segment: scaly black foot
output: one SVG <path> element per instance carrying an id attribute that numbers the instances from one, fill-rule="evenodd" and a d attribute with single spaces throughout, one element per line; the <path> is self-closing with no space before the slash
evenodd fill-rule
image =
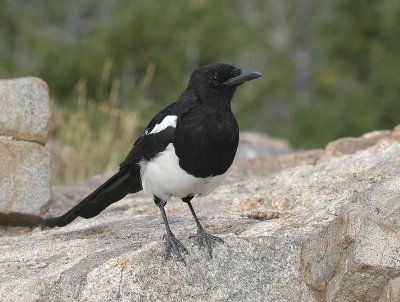
<path id="1" fill-rule="evenodd" d="M 198 228 L 197 234 L 195 235 L 190 236 L 189 238 L 195 238 L 196 242 L 199 247 L 200 248 L 206 246 L 208 250 L 210 256 L 212 259 L 212 251 L 213 247 L 217 244 L 220 243 L 224 244 L 224 241 L 220 238 L 212 235 L 208 233 L 202 228 Z"/>
<path id="2" fill-rule="evenodd" d="M 164 224 L 166 228 L 166 234 L 162 237 L 165 239 L 166 243 L 166 252 L 165 257 L 167 260 L 171 258 L 172 253 L 174 253 L 180 261 L 182 261 L 186 266 L 186 262 L 182 255 L 181 256 L 181 251 L 187 254 L 189 254 L 188 253 L 185 247 L 176 239 L 169 226 L 168 220 L 165 212 L 164 207 L 166 203 L 166 201 L 162 200 L 155 196 L 154 200 L 156 204 L 159 208 L 163 219 Z"/>
<path id="3" fill-rule="evenodd" d="M 179 240 L 176 239 L 174 234 L 172 232 L 164 235 L 164 239 L 166 244 L 166 248 L 165 259 L 167 260 L 171 258 L 172 254 L 173 254 L 181 261 L 186 265 L 186 262 L 184 258 L 181 254 L 181 252 L 188 254 L 188 252 L 186 248 L 181 244 Z"/>
<path id="4" fill-rule="evenodd" d="M 200 248 L 206 246 L 207 246 L 208 251 L 211 258 L 212 258 L 212 250 L 214 246 L 218 243 L 225 243 L 222 239 L 212 235 L 206 232 L 202 226 L 192 206 L 191 201 L 193 197 L 194 196 L 190 195 L 186 197 L 181 200 L 186 203 L 187 203 L 194 218 L 196 222 L 198 231 L 196 235 L 193 235 L 188 238 L 195 238 L 196 242 L 199 247 Z"/>

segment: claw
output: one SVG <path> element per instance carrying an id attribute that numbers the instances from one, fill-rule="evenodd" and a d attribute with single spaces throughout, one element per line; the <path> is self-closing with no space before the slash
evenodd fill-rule
<path id="1" fill-rule="evenodd" d="M 212 250 L 215 245 L 219 243 L 225 244 L 224 243 L 224 241 L 220 238 L 212 235 L 208 233 L 203 229 L 201 228 L 202 229 L 199 228 L 196 235 L 192 235 L 188 238 L 195 238 L 196 243 L 199 247 L 199 249 L 205 246 L 207 246 L 208 251 L 210 256 L 211 259 L 212 257 Z"/>
<path id="2" fill-rule="evenodd" d="M 173 233 L 168 233 L 163 235 L 163 237 L 166 242 L 166 248 L 165 259 L 168 260 L 171 258 L 173 252 L 174 253 L 176 257 L 186 265 L 187 265 L 185 260 L 181 253 L 182 252 L 186 254 L 188 254 L 188 252 L 186 248 L 181 244 L 179 240 L 176 239 Z"/>

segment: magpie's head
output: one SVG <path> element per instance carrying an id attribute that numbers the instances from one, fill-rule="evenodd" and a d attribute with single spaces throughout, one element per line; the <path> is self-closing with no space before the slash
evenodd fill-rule
<path id="1" fill-rule="evenodd" d="M 230 102 L 231 99 L 237 87 L 243 83 L 257 78 L 262 76 L 262 74 L 256 70 L 246 69 L 240 69 L 228 64 L 218 63 L 213 63 L 198 68 L 193 71 L 190 77 L 188 88 L 193 90 L 200 98 L 204 102 Z"/>

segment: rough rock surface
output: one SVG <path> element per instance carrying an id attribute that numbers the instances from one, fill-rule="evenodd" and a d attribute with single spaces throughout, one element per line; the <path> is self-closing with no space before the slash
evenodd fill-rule
<path id="1" fill-rule="evenodd" d="M 269 137 L 264 134 L 253 132 L 240 132 L 239 144 L 236 156 L 236 160 L 243 159 L 256 158 L 269 156 L 273 156 L 292 153 L 293 151 L 291 147 L 287 141 L 283 139 L 277 138 L 273 138 Z"/>
<path id="2" fill-rule="evenodd" d="M 48 152 L 43 145 L 47 142 L 49 117 L 49 105 L 48 88 L 45 82 L 37 78 L 30 77 L 11 80 L 0 80 L 0 225 L 17 224 L 22 225 L 41 220 L 39 216 L 49 201 L 51 193 L 51 176 L 50 157 Z"/>
<path id="3" fill-rule="evenodd" d="M 9 211 L 32 214 L 40 214 L 42 207 L 49 201 L 51 193 L 51 176 L 50 157 L 48 151 L 42 146 L 36 143 L 19 141 L 4 141 L 0 140 L 0 208 Z"/>
<path id="4" fill-rule="evenodd" d="M 162 236 L 164 229 L 158 210 L 149 198 L 139 194 L 131 196 L 113 205 L 95 219 L 88 220 L 80 219 L 64 228 L 43 230 L 38 228 L 0 229 L 0 297 L 5 301 L 239 301 L 400 301 L 400 143 L 387 137 L 361 148 L 349 148 L 356 151 L 326 156 L 326 150 L 308 153 L 300 158 L 282 160 L 282 171 L 260 177 L 245 175 L 241 180 L 241 174 L 211 195 L 193 203 L 207 230 L 225 239 L 225 244 L 217 246 L 210 260 L 205 250 L 199 250 L 187 236 L 195 232 L 195 224 L 186 206 L 177 200 L 170 202 L 167 209 L 172 229 L 189 251 L 187 266 L 173 260 L 164 261 Z M 63 202 L 72 203 L 75 196 L 59 190 L 50 210 L 55 214 L 63 212 Z"/>
<path id="5" fill-rule="evenodd" d="M 19 140 L 38 142 L 43 145 L 47 142 L 49 127 L 49 118 L 50 114 L 48 88 L 47 84 L 39 78 L 29 77 L 10 80 L 0 80 L 0 136 L 6 136 L 13 137 Z"/>

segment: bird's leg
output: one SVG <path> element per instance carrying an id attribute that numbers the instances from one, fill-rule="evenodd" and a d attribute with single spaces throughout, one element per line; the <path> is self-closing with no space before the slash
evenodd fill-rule
<path id="1" fill-rule="evenodd" d="M 193 196 L 189 196 L 182 199 L 185 203 L 187 203 L 194 218 L 197 225 L 197 234 L 195 235 L 190 236 L 190 238 L 194 238 L 196 239 L 196 243 L 201 247 L 206 246 L 208 250 L 210 256 L 212 259 L 212 250 L 216 243 L 225 243 L 222 239 L 207 233 L 201 224 L 195 212 L 191 203 L 191 198 L 192 200 Z"/>
<path id="2" fill-rule="evenodd" d="M 154 197 L 154 200 L 156 204 L 159 208 L 161 213 L 166 230 L 166 233 L 163 238 L 166 240 L 166 251 L 165 258 L 168 259 L 170 258 L 172 253 L 175 253 L 178 259 L 186 264 L 186 262 L 182 255 L 181 256 L 181 251 L 187 254 L 188 253 L 186 249 L 175 237 L 170 228 L 166 214 L 164 208 L 166 201 L 164 201 L 158 198 L 159 197 Z"/>

